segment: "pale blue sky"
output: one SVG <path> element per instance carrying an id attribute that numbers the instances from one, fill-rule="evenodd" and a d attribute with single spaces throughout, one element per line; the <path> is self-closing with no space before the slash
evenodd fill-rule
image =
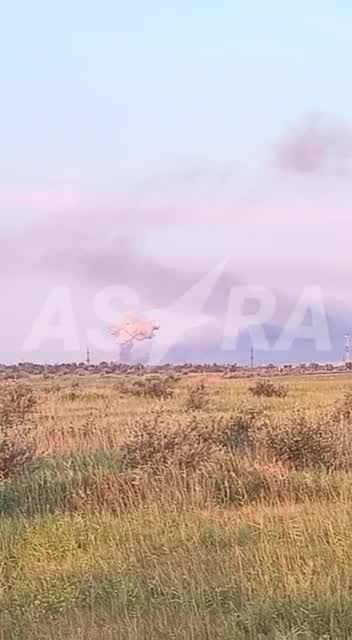
<path id="1" fill-rule="evenodd" d="M 3 320 L 3 331 L 14 339 L 8 353 L 17 353 L 45 297 L 56 284 L 75 282 L 80 292 L 92 297 L 94 288 L 119 279 L 120 273 L 112 257 L 123 236 L 135 243 L 128 258 L 143 300 L 154 301 L 144 268 L 137 279 L 135 263 L 153 262 L 152 274 L 160 267 L 160 288 L 172 287 L 184 273 L 203 270 L 227 254 L 233 259 L 232 274 L 243 281 L 259 281 L 287 293 L 312 282 L 324 287 L 335 304 L 349 304 L 352 150 L 352 86 L 350 80 L 352 5 L 346 0 L 285 3 L 273 0 L 248 2 L 199 0 L 118 2 L 16 0 L 1 7 L 0 32 L 0 228 L 2 235 L 0 284 L 9 308 Z M 18 312 L 25 297 L 26 311 Z"/>
<path id="2" fill-rule="evenodd" d="M 300 1 L 289 4 L 276 1 L 242 3 L 233 1 L 155 2 L 91 2 L 83 1 L 52 3 L 36 0 L 27 3 L 15 1 L 2 6 L 0 29 L 0 117 L 2 124 L 0 163 L 1 181 L 16 188 L 61 184 L 72 185 L 80 189 L 88 186 L 112 184 L 121 177 L 157 173 L 164 167 L 210 160 L 217 164 L 241 159 L 252 164 L 289 124 L 305 113 L 317 110 L 348 118 L 352 112 L 352 90 L 349 78 L 352 8 L 349 2 Z"/>

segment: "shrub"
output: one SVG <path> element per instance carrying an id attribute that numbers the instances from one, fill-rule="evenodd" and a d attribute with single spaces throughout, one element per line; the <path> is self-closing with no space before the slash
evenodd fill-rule
<path id="1" fill-rule="evenodd" d="M 69 389 L 69 390 L 64 393 L 63 394 L 63 399 L 73 402 L 81 398 L 80 390 L 80 386 L 78 382 L 79 381 L 73 381 Z"/>
<path id="2" fill-rule="evenodd" d="M 349 390 L 345 390 L 343 397 L 336 402 L 334 406 L 333 412 L 333 416 L 335 420 L 350 420 L 352 417 L 352 390 L 348 389 Z"/>
<path id="3" fill-rule="evenodd" d="M 117 386 L 119 393 L 128 394 L 138 397 L 145 397 L 153 399 L 164 400 L 171 398 L 174 392 L 176 384 L 179 379 L 174 376 L 150 375 L 136 378 L 131 381 L 122 380 Z"/>
<path id="4" fill-rule="evenodd" d="M 222 424 L 218 431 L 217 438 L 218 443 L 223 450 L 238 451 L 249 451 L 254 452 L 258 447 L 263 445 L 263 426 L 265 423 L 263 413 L 252 407 L 244 407 L 237 410 L 237 412 L 230 415 Z"/>
<path id="5" fill-rule="evenodd" d="M 280 383 L 276 385 L 269 380 L 258 380 L 255 385 L 251 386 L 249 389 L 252 395 L 259 397 L 274 397 L 285 398 L 288 393 L 288 388 Z"/>
<path id="6" fill-rule="evenodd" d="M 122 448 L 123 465 L 128 468 L 139 468 L 148 467 L 157 470 L 167 467 L 187 469 L 191 468 L 195 469 L 211 460 L 213 456 L 222 453 L 254 449 L 256 440 L 256 434 L 260 427 L 258 411 L 245 409 L 231 415 L 208 415 L 194 414 L 182 417 L 170 416 L 162 412 L 154 413 L 137 421 L 134 428 Z"/>
<path id="7" fill-rule="evenodd" d="M 74 402 L 74 401 L 79 399 L 80 397 L 80 395 L 76 390 L 72 389 L 70 391 L 66 392 L 63 396 L 63 398 L 69 401 Z"/>
<path id="8" fill-rule="evenodd" d="M 201 418 L 196 417 L 191 425 L 189 420 L 182 420 L 159 413 L 154 413 L 138 421 L 122 448 L 124 465 L 128 468 L 144 468 L 148 467 L 157 470 L 167 467 L 195 468 L 210 455 L 214 443 L 208 438 Z"/>
<path id="9" fill-rule="evenodd" d="M 231 457 L 232 454 L 249 455 L 253 460 L 300 469 L 319 467 L 329 470 L 346 470 L 352 468 L 352 425 L 345 421 L 337 421 L 334 411 L 327 411 L 314 416 L 299 410 L 295 410 L 275 419 L 252 407 L 244 406 L 232 414 L 210 414 L 194 413 L 175 416 L 160 412 L 147 415 L 137 421 L 122 449 L 122 457 L 125 468 L 150 468 L 158 471 L 164 467 L 183 469 L 197 469 L 217 458 L 219 454 Z"/>
<path id="10" fill-rule="evenodd" d="M 33 457 L 34 450 L 31 438 L 33 412 L 36 405 L 36 401 L 31 387 L 21 383 L 15 384 L 5 384 L 0 386 L 0 478 L 6 478 L 21 470 Z"/>
<path id="11" fill-rule="evenodd" d="M 323 467 L 327 469 L 350 469 L 352 465 L 352 430 L 349 425 L 336 421 L 336 412 L 325 412 L 313 417 L 297 410 L 267 428 L 266 439 L 267 445 L 274 458 L 299 469 L 311 467 Z"/>
<path id="12" fill-rule="evenodd" d="M 195 386 L 191 386 L 188 391 L 185 403 L 186 410 L 191 411 L 200 410 L 204 410 L 208 407 L 209 399 L 206 387 L 203 381 Z"/>
<path id="13" fill-rule="evenodd" d="M 21 383 L 11 384 L 5 383 L 0 386 L 0 417 L 1 427 L 8 426 L 23 426 L 28 418 L 32 413 L 37 403 L 32 388 L 28 385 Z"/>

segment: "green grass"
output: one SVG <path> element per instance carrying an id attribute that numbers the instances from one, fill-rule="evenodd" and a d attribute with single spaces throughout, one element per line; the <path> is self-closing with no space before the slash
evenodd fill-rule
<path id="1" fill-rule="evenodd" d="M 267 466 L 264 458 L 228 457 L 225 463 L 181 473 L 171 467 L 155 472 L 124 470 L 118 448 L 137 416 L 147 421 L 156 406 L 181 422 L 184 418 L 184 403 L 188 388 L 197 378 L 180 381 L 173 399 L 157 404 L 147 398 L 120 397 L 111 381 L 94 379 L 94 385 L 76 389 L 78 397 L 71 400 L 65 388 L 47 395 L 42 388 L 37 423 L 37 460 L 21 475 L 0 483 L 0 640 L 88 640 L 129 639 L 286 640 L 311 639 L 350 640 L 352 632 L 352 471 L 328 473 L 324 468 L 293 470 L 280 476 L 280 468 Z M 286 399 L 253 399 L 249 392 L 250 380 L 226 380 L 213 375 L 205 378 L 210 400 L 207 412 L 227 415 L 243 403 L 263 408 L 276 417 L 298 406 L 313 413 L 334 403 L 351 384 L 350 376 L 284 379 L 291 391 Z"/>
<path id="2" fill-rule="evenodd" d="M 40 461 L 29 467 L 25 473 L 0 484 L 0 518 L 26 517 L 30 519 L 49 515 L 90 514 L 108 512 L 121 515 L 136 510 L 153 508 L 157 505 L 160 511 L 195 513 L 206 510 L 235 509 L 257 505 L 259 509 L 270 506 L 326 501 L 335 503 L 352 501 L 352 472 L 344 471 L 329 473 L 323 469 L 290 471 L 287 475 L 274 475 L 269 467 L 255 467 L 251 458 L 229 457 L 224 465 L 215 467 L 206 466 L 194 471 L 178 472 L 172 469 L 165 469 L 157 473 L 153 471 L 133 472 L 122 470 L 118 451 L 98 451 L 85 454 L 77 453 Z"/>
<path id="3" fill-rule="evenodd" d="M 352 584 L 352 566 L 348 561 L 352 552 L 352 516 L 348 504 L 323 504 L 288 506 L 235 513 L 162 513 L 150 511 L 115 517 L 108 514 L 86 517 L 50 516 L 30 521 L 23 519 L 3 520 L 0 525 L 0 588 L 2 638 L 73 637 L 170 638 L 350 638 L 352 634 L 352 613 L 350 596 Z"/>

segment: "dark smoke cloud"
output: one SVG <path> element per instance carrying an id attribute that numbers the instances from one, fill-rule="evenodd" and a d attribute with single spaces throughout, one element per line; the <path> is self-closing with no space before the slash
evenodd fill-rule
<path id="1" fill-rule="evenodd" d="M 133 234 L 120 235 L 113 231 L 118 225 L 115 220 L 106 225 L 106 217 L 98 216 L 92 219 L 88 228 L 77 220 L 59 228 L 49 224 L 38 225 L 27 231 L 9 232 L 0 237 L 0 265 L 3 272 L 14 277 L 20 277 L 24 274 L 30 275 L 34 278 L 43 277 L 54 285 L 61 283 L 91 293 L 105 287 L 120 285 L 131 287 L 138 293 L 141 306 L 148 309 L 168 306 L 181 297 L 205 275 L 206 265 L 201 267 L 195 263 L 187 270 L 181 259 L 165 263 L 150 251 L 145 251 L 143 235 L 144 227 L 136 228 Z M 234 276 L 236 270 L 234 264 L 232 268 L 226 269 L 216 289 L 212 294 L 207 305 L 207 312 L 212 314 L 225 307 L 229 288 L 235 284 L 237 280 Z M 194 248 L 195 255 L 203 255 L 202 233 Z M 211 261 L 209 269 L 215 266 Z"/>
<path id="2" fill-rule="evenodd" d="M 41 258 L 39 269 L 47 274 L 59 276 L 66 281 L 75 281 L 82 288 L 102 288 L 117 285 L 129 286 L 138 292 L 142 305 L 148 308 L 166 307 L 182 296 L 206 275 L 207 270 L 213 269 L 215 265 L 211 260 L 208 266 L 188 268 L 181 268 L 180 263 L 171 264 L 162 263 L 152 254 L 144 252 L 143 239 L 126 236 L 116 236 L 111 244 L 103 246 L 80 247 L 78 242 L 76 248 L 65 248 L 47 251 Z M 225 315 L 231 288 L 240 282 L 237 271 L 235 259 L 229 260 L 220 276 L 216 286 L 210 293 L 204 311 L 211 316 Z M 193 249 L 201 255 L 202 249 L 201 237 L 198 246 Z M 220 261 L 225 256 L 218 256 Z"/>
<path id="3" fill-rule="evenodd" d="M 118 285 L 123 285 L 133 288 L 137 291 L 148 306 L 156 306 L 170 304 L 174 298 L 183 294 L 199 277 L 200 273 L 180 270 L 177 266 L 173 267 L 161 264 L 152 256 L 143 253 L 143 244 L 126 237 L 115 238 L 113 245 L 104 247 L 74 248 L 52 251 L 44 255 L 41 260 L 41 268 L 47 273 L 56 274 L 75 280 L 83 287 L 87 286 L 97 288 Z"/>
<path id="4" fill-rule="evenodd" d="M 303 120 L 295 129 L 291 130 L 282 142 L 277 146 L 275 159 L 277 167 L 286 172 L 304 175 L 316 175 L 320 174 L 339 175 L 350 173 L 352 166 L 352 128 L 330 117 L 321 115 L 311 115 Z"/>

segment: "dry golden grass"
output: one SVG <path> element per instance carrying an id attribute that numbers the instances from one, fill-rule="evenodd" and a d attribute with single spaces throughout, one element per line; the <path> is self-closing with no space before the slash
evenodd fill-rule
<path id="1" fill-rule="evenodd" d="M 251 406 L 262 408 L 273 414 L 286 413 L 297 407 L 314 414 L 328 407 L 340 398 L 344 390 L 352 387 L 352 379 L 349 375 L 343 376 L 299 377 L 285 378 L 285 383 L 289 388 L 288 398 L 253 398 L 249 390 L 253 383 L 251 380 L 233 379 L 229 380 L 213 374 L 205 377 L 197 375 L 185 377 L 178 385 L 174 397 L 166 401 L 157 401 L 147 398 L 141 398 L 120 394 L 116 388 L 116 376 L 101 378 L 92 375 L 92 380 L 70 379 L 54 385 L 54 391 L 50 391 L 47 384 L 34 383 L 40 395 L 41 402 L 38 417 L 37 442 L 39 450 L 50 452 L 64 452 L 106 446 L 119 446 L 136 419 L 157 406 L 166 410 L 171 414 L 179 415 L 184 413 L 185 404 L 189 388 L 204 381 L 211 397 L 207 411 L 221 413 L 234 411 L 238 407 L 250 402 Z M 79 388 L 72 388 L 73 382 L 78 382 Z M 69 395 L 74 392 L 74 399 Z"/>
<path id="2" fill-rule="evenodd" d="M 352 389 L 350 376 L 298 378 L 284 378 L 290 393 L 284 398 L 253 398 L 250 390 L 253 380 L 226 379 L 216 375 L 194 375 L 179 380 L 171 397 L 159 400 L 120 393 L 117 376 L 48 380 L 30 380 L 38 401 L 33 438 L 37 459 L 22 475 L 15 474 L 0 484 L 0 638 L 22 640 L 44 638 L 90 639 L 127 638 L 234 639 L 348 639 L 352 637 L 352 571 L 348 560 L 352 547 L 351 525 L 352 485 L 349 401 L 344 399 L 344 391 Z M 204 384 L 207 402 L 196 412 L 189 401 L 194 387 Z M 304 420 L 293 418 L 298 409 Z"/>

